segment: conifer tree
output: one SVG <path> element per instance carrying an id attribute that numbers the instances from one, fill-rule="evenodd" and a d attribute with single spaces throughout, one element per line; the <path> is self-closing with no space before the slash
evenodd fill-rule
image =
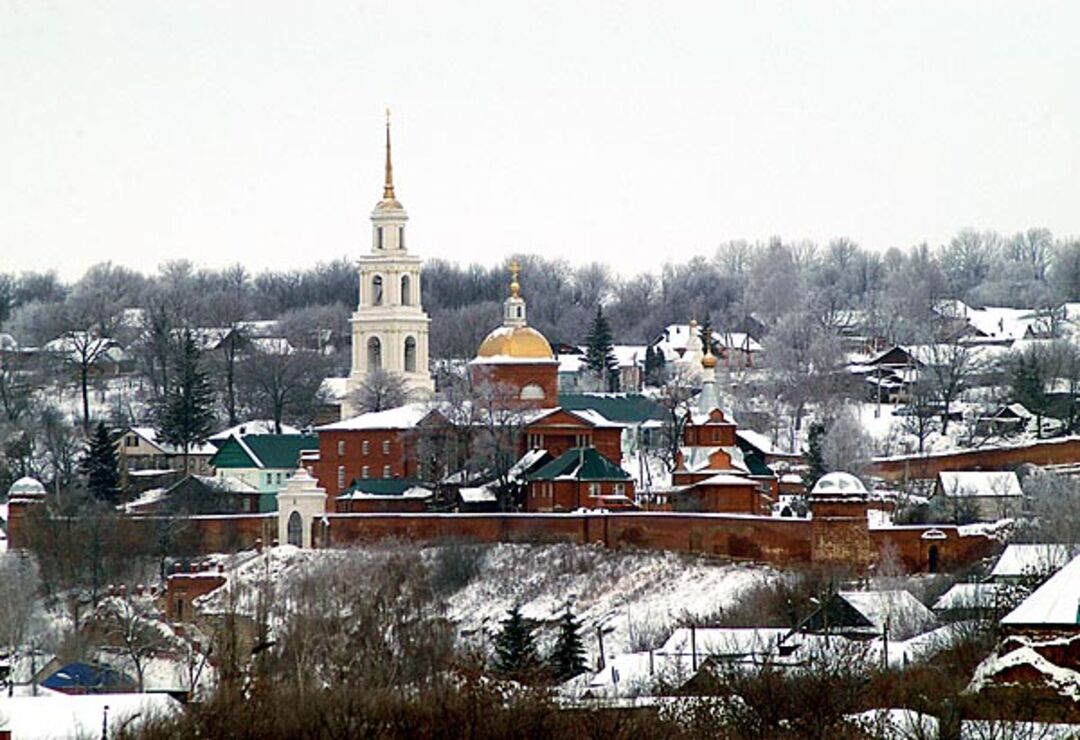
<path id="1" fill-rule="evenodd" d="M 109 503 L 116 503 L 120 492 L 117 454 L 115 446 L 103 422 L 99 422 L 89 440 L 83 457 L 79 465 L 79 470 L 87 478 L 87 488 L 96 499 Z"/>
<path id="2" fill-rule="evenodd" d="M 207 374 L 202 368 L 200 352 L 190 332 L 185 331 L 175 364 L 171 384 L 166 393 L 159 417 L 158 431 L 163 441 L 180 447 L 183 451 L 183 473 L 188 474 L 190 449 L 194 446 L 204 443 L 213 429 L 214 421 L 213 407 L 214 393 Z"/>
<path id="3" fill-rule="evenodd" d="M 650 345 L 646 347 L 645 366 L 645 382 L 650 385 L 659 386 L 663 384 L 664 378 L 664 370 L 665 362 L 662 350 L 658 347 L 654 347 Z"/>
<path id="4" fill-rule="evenodd" d="M 502 622 L 502 629 L 495 641 L 495 666 L 499 672 L 509 675 L 518 675 L 531 672 L 537 668 L 538 662 L 532 623 L 521 615 L 520 606 L 516 605 L 508 613 L 508 618 Z"/>
<path id="5" fill-rule="evenodd" d="M 618 362 L 614 353 L 612 332 L 609 323 L 603 315 L 601 307 L 598 303 L 596 313 L 586 339 L 586 352 L 585 363 L 588 370 L 597 374 L 606 390 L 611 391 L 618 391 Z"/>
<path id="6" fill-rule="evenodd" d="M 807 467 L 803 477 L 803 481 L 808 491 L 812 489 L 817 480 L 828 472 L 825 465 L 823 451 L 823 444 L 826 431 L 825 425 L 819 422 L 814 422 L 809 426 L 807 440 L 806 463 Z"/>
<path id="7" fill-rule="evenodd" d="M 568 607 L 559 624 L 559 632 L 549 660 L 549 665 L 553 676 L 557 682 L 564 682 L 580 674 L 586 670 L 586 656 L 583 644 L 579 633 L 581 626 Z"/>

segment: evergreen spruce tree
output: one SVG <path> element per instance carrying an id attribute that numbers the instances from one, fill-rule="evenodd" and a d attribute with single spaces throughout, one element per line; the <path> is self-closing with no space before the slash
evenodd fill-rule
<path id="1" fill-rule="evenodd" d="M 200 352 L 190 332 L 185 331 L 174 366 L 174 371 L 159 414 L 158 431 L 162 440 L 183 449 L 183 468 L 185 476 L 189 471 L 189 455 L 192 447 L 204 443 L 211 432 L 215 421 L 213 411 L 214 393 L 207 374 L 201 367 Z"/>
<path id="2" fill-rule="evenodd" d="M 568 607 L 559 624 L 559 632 L 549 660 L 549 664 L 552 675 L 557 682 L 564 682 L 580 674 L 586 670 L 586 653 L 579 633 L 581 626 Z"/>
<path id="3" fill-rule="evenodd" d="M 822 447 L 826 430 L 825 425 L 819 422 L 814 422 L 809 426 L 807 438 L 806 469 L 803 479 L 807 492 L 811 490 L 818 479 L 827 473 L 825 466 Z"/>
<path id="4" fill-rule="evenodd" d="M 109 503 L 116 503 L 120 492 L 117 454 L 115 446 L 103 422 L 99 422 L 89 440 L 83 457 L 79 465 L 79 470 L 86 478 L 88 489 L 96 499 Z"/>
<path id="5" fill-rule="evenodd" d="M 519 606 L 515 605 L 508 613 L 508 618 L 504 620 L 502 629 L 495 641 L 495 668 L 505 675 L 520 675 L 534 671 L 538 664 L 532 623 L 521 615 Z"/>
<path id="6" fill-rule="evenodd" d="M 609 323 L 603 315 L 601 306 L 597 304 L 597 311 L 586 339 L 586 353 L 585 362 L 587 368 L 601 379 L 604 389 L 608 391 L 618 391 L 618 363 L 613 348 L 613 338 Z"/>
<path id="7" fill-rule="evenodd" d="M 658 386 L 663 385 L 665 360 L 662 351 L 657 347 L 650 345 L 646 348 L 645 365 L 645 382 L 650 385 Z"/>

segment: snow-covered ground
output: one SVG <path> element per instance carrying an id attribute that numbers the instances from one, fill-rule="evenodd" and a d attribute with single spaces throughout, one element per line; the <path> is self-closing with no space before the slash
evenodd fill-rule
<path id="1" fill-rule="evenodd" d="M 462 634 L 479 642 L 497 633 L 508 610 L 518 604 L 524 616 L 541 622 L 540 638 L 542 644 L 554 636 L 554 623 L 569 605 L 582 624 L 590 659 L 597 657 L 597 628 L 603 630 L 605 654 L 612 655 L 660 646 L 678 625 L 691 621 L 701 622 L 735 603 L 747 588 L 780 577 L 778 572 L 763 566 L 725 564 L 709 558 L 664 552 L 613 551 L 597 546 L 500 544 L 487 548 L 481 567 L 481 576 L 447 598 L 447 615 L 457 623 Z"/>

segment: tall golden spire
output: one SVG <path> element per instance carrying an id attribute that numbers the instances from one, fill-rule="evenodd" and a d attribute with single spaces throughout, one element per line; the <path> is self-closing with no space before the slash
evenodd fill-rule
<path id="1" fill-rule="evenodd" d="M 389 107 L 386 110 L 386 143 L 385 166 L 384 200 L 395 200 L 391 156 L 390 112 Z"/>

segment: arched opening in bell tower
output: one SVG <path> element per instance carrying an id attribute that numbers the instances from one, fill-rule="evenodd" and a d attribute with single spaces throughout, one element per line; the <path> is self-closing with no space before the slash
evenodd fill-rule
<path id="1" fill-rule="evenodd" d="M 367 343 L 367 370 L 370 372 L 381 369 L 382 365 L 381 341 L 376 337 L 371 337 Z"/>

